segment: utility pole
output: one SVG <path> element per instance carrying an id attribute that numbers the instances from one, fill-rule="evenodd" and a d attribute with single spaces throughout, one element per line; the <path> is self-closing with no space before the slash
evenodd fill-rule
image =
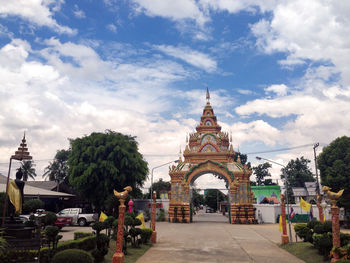
<path id="1" fill-rule="evenodd" d="M 315 143 L 317 144 L 314 144 L 313 148 L 314 152 L 314 159 L 315 165 L 316 181 L 317 185 L 316 186 L 316 191 L 319 196 L 320 194 L 319 180 L 318 175 L 317 161 L 316 154 L 316 149 L 319 145 L 319 143 Z"/>

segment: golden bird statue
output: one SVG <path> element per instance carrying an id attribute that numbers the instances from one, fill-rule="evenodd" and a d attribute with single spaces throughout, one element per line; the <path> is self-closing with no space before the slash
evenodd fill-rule
<path id="1" fill-rule="evenodd" d="M 322 190 L 327 196 L 331 201 L 333 206 L 337 206 L 336 205 L 337 200 L 341 197 L 344 191 L 344 189 L 341 190 L 336 193 L 334 192 L 330 192 L 331 188 L 327 186 L 323 186 Z"/>
<path id="2" fill-rule="evenodd" d="M 132 191 L 132 187 L 130 186 L 128 186 L 123 189 L 126 191 L 120 192 L 119 192 L 115 190 L 113 190 L 114 195 L 120 200 L 124 200 L 124 202 L 127 197 L 129 193 L 130 192 Z"/>

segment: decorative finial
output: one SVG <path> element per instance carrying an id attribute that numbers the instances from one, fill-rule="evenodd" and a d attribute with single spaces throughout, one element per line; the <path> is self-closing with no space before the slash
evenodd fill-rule
<path id="1" fill-rule="evenodd" d="M 188 142 L 188 134 L 186 134 L 186 145 Z"/>
<path id="2" fill-rule="evenodd" d="M 232 131 L 230 131 L 230 136 L 229 140 L 232 144 Z"/>
<path id="3" fill-rule="evenodd" d="M 25 142 L 26 141 L 25 136 L 26 135 L 24 130 L 24 134 L 23 137 L 22 142 Z"/>
<path id="4" fill-rule="evenodd" d="M 207 85 L 206 93 L 206 97 L 207 103 L 209 103 L 210 97 L 210 95 L 209 90 Z"/>

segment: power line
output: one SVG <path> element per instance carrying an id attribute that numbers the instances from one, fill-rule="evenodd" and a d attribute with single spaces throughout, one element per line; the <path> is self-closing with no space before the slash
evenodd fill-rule
<path id="1" fill-rule="evenodd" d="M 286 151 L 300 148 L 304 148 L 309 147 L 315 145 L 313 144 L 306 144 L 304 145 L 303 145 L 292 147 L 278 149 L 263 151 L 258 152 L 254 152 L 246 153 L 247 155 L 251 154 L 255 154 L 270 153 L 275 152 Z"/>

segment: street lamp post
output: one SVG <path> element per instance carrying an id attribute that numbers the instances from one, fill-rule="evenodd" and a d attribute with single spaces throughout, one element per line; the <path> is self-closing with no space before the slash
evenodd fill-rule
<path id="1" fill-rule="evenodd" d="M 277 165 L 282 166 L 284 169 L 282 170 L 284 177 L 286 181 L 286 196 L 288 216 L 289 234 L 289 238 L 290 244 L 292 241 L 292 233 L 291 228 L 290 211 L 289 201 L 288 192 L 288 185 L 289 183 L 287 174 L 285 172 L 285 168 L 287 168 L 284 165 L 268 159 L 257 156 L 256 155 L 256 159 L 259 160 L 264 160 L 268 162 L 273 163 Z"/>
<path id="2" fill-rule="evenodd" d="M 160 165 L 152 168 L 151 173 L 151 183 L 150 190 L 151 198 L 152 200 L 153 188 L 153 173 L 155 169 L 159 168 L 174 162 L 177 163 L 180 161 L 178 160 L 173 160 L 175 161 L 171 161 Z M 152 220 L 150 220 L 150 225 L 152 228 Z"/>
<path id="3" fill-rule="evenodd" d="M 314 158 L 315 166 L 316 182 L 317 183 L 316 188 L 317 194 L 320 195 L 320 188 L 318 175 L 317 162 L 316 153 L 316 149 L 319 145 L 319 143 L 315 143 L 317 144 L 314 144 L 313 148 L 314 152 Z"/>

